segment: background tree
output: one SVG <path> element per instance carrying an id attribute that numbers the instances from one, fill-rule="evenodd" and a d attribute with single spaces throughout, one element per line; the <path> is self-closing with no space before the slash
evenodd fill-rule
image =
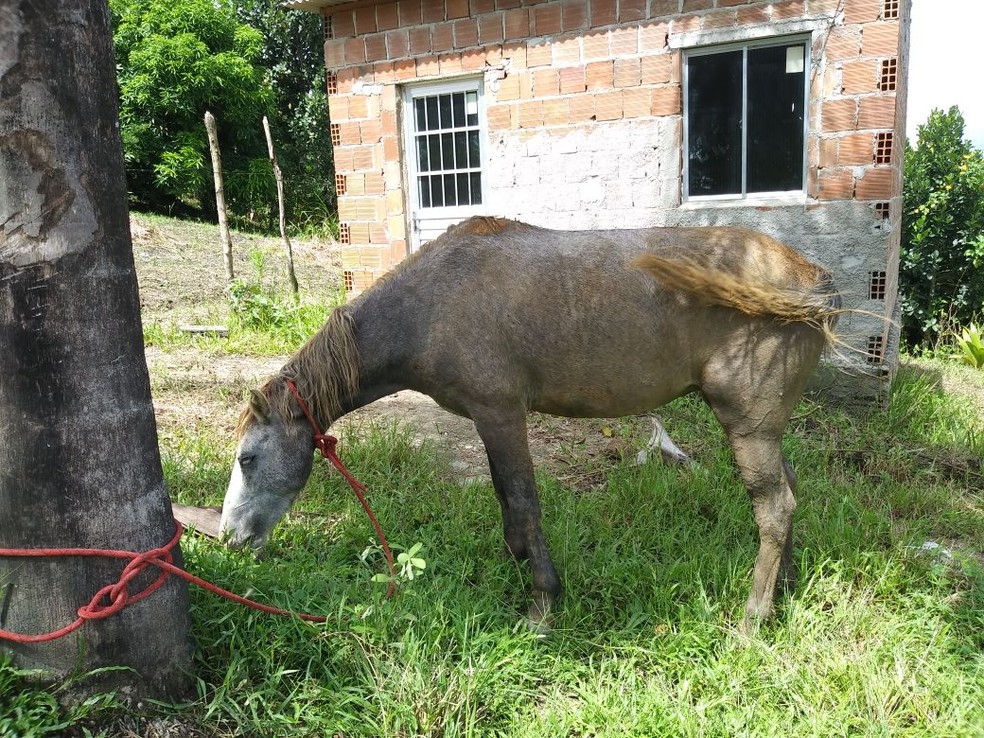
<path id="1" fill-rule="evenodd" d="M 289 222 L 302 225 L 313 225 L 337 218 L 337 208 L 332 151 L 330 140 L 323 49 L 323 30 L 320 17 L 316 14 L 286 10 L 278 0 L 235 0 L 238 17 L 263 35 L 263 43 L 258 62 L 267 72 L 273 96 L 270 124 L 277 148 L 278 159 L 285 178 Z"/>
<path id="2" fill-rule="evenodd" d="M 904 338 L 910 347 L 933 346 L 948 325 L 968 323 L 984 310 L 984 158 L 964 136 L 964 118 L 956 106 L 947 111 L 933 110 L 925 124 L 919 126 L 916 148 L 906 143 L 904 171 L 904 197 L 903 228 L 900 258 L 900 298 Z"/>
<path id="3" fill-rule="evenodd" d="M 207 138 L 202 122 L 205 111 L 210 110 L 218 120 L 222 153 L 227 172 L 247 173 L 239 178 L 227 177 L 227 196 L 232 210 L 245 215 L 253 203 L 275 195 L 267 161 L 261 126 L 262 117 L 270 111 L 273 96 L 267 77 L 259 62 L 264 45 L 263 35 L 237 19 L 234 6 L 227 0 L 111 0 L 121 111 L 121 127 L 130 192 L 135 201 L 154 210 L 167 210 L 181 205 L 214 213 L 214 201 L 210 195 Z"/>
<path id="4" fill-rule="evenodd" d="M 105 0 L 9 0 L 0 5 L 0 277 L 0 529 L 0 548 L 87 547 L 143 551 L 163 545 L 173 536 L 174 524 L 163 479 L 144 351 L 126 205 L 108 13 Z M 127 696 L 179 696 L 190 683 L 189 609 L 185 583 L 172 577 L 155 594 L 107 619 L 90 622 L 61 640 L 29 646 L 0 641 L 21 666 L 41 669 L 46 677 L 57 679 L 103 667 L 122 666 L 127 669 L 103 670 L 75 688 L 127 688 Z M 18 559 L 0 558 L 0 629 L 29 633 L 48 632 L 74 621 L 77 608 L 103 586 L 116 581 L 124 563 L 108 559 Z M 134 584 L 141 588 L 157 574 L 147 572 Z"/>
<path id="5" fill-rule="evenodd" d="M 207 108 L 217 117 L 225 174 L 227 202 L 233 215 L 272 230 L 276 223 L 276 184 L 267 159 L 262 117 L 269 118 L 286 184 L 288 222 L 304 228 L 336 220 L 332 150 L 329 139 L 321 22 L 317 15 L 286 10 L 273 0 L 111 0 L 114 21 L 124 147 L 132 197 L 142 207 L 160 211 L 201 210 L 211 216 L 215 208 L 209 193 L 208 153 L 201 118 Z"/>

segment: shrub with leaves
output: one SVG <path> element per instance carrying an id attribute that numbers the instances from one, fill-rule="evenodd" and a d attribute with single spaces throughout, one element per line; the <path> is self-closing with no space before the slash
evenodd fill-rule
<path id="1" fill-rule="evenodd" d="M 266 76 L 258 62 L 263 45 L 263 35 L 237 19 L 233 6 L 226 0 L 111 0 L 121 109 L 120 122 L 129 184 L 133 198 L 159 210 L 181 202 L 214 211 L 207 139 L 202 117 L 207 109 L 217 117 L 224 167 L 231 171 L 249 171 L 251 160 L 267 161 L 261 129 L 262 116 L 270 111 L 272 96 Z M 233 207 L 251 193 L 238 193 L 234 183 L 227 194 Z"/>
<path id="2" fill-rule="evenodd" d="M 900 260 L 899 286 L 904 338 L 910 347 L 932 348 L 946 332 L 947 323 L 967 324 L 984 306 L 984 157 L 964 136 L 964 120 L 958 108 L 952 107 L 947 111 L 934 110 L 925 124 L 919 126 L 916 148 L 906 145 L 903 226 Z"/>
<path id="3" fill-rule="evenodd" d="M 277 156 L 284 175 L 288 223 L 296 231 L 313 232 L 336 220 L 336 195 L 334 189 L 334 170 L 328 123 L 322 20 L 317 14 L 287 10 L 279 0 L 234 0 L 238 17 L 262 35 L 263 44 L 258 63 L 267 71 L 273 95 L 270 123 L 277 148 Z"/>
<path id="4" fill-rule="evenodd" d="M 963 353 L 960 356 L 961 360 L 973 367 L 980 369 L 984 369 L 984 340 L 981 329 L 976 325 L 972 323 L 960 333 L 956 343 Z"/>
<path id="5" fill-rule="evenodd" d="M 294 350 L 315 333 L 324 323 L 333 307 L 343 302 L 343 297 L 312 304 L 302 303 L 289 296 L 266 278 L 266 257 L 262 251 L 254 250 L 249 255 L 254 271 L 252 277 L 235 279 L 226 289 L 236 327 L 241 330 L 276 338 L 282 342 L 284 351 Z"/>

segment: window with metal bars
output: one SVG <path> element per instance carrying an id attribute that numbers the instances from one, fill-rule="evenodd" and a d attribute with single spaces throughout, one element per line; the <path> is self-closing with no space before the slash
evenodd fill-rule
<path id="1" fill-rule="evenodd" d="M 425 89 L 411 92 L 412 133 L 415 162 L 415 176 L 418 205 L 422 208 L 435 208 L 478 205 L 482 203 L 482 177 L 481 136 L 479 114 L 479 92 L 477 88 L 429 92 Z"/>
<path id="2" fill-rule="evenodd" d="M 805 184 L 805 151 L 808 91 L 809 39 L 798 38 L 753 42 L 712 49 L 699 49 L 688 52 L 685 65 L 686 189 L 688 197 L 742 197 L 752 194 L 803 191 Z"/>

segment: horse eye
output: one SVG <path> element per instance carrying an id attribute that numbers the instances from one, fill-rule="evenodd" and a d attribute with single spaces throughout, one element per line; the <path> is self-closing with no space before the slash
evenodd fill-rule
<path id="1" fill-rule="evenodd" d="M 244 467 L 248 466 L 253 463 L 255 459 L 255 455 L 241 455 L 238 460 L 240 467 Z"/>

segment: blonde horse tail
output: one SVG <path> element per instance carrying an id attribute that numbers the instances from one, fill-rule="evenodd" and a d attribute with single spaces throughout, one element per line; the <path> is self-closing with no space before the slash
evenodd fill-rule
<path id="1" fill-rule="evenodd" d="M 834 290 L 831 275 L 816 266 L 816 279 L 813 287 L 795 288 L 783 288 L 762 280 L 741 279 L 723 270 L 706 266 L 686 258 L 670 258 L 648 253 L 634 259 L 632 264 L 648 273 L 665 286 L 691 294 L 708 303 L 731 308 L 750 316 L 774 318 L 782 323 L 804 323 L 817 329 L 831 342 L 837 341 L 833 330 L 841 310 L 841 296 Z"/>

